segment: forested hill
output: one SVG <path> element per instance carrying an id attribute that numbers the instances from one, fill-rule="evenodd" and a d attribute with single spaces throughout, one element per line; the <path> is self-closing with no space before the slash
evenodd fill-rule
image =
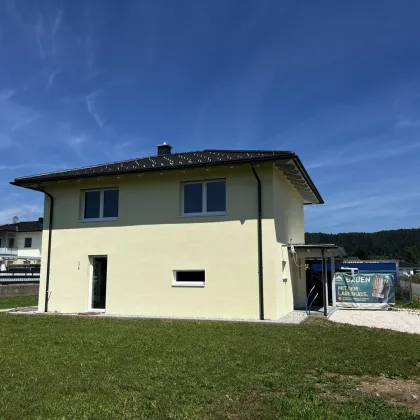
<path id="1" fill-rule="evenodd" d="M 305 235 L 307 244 L 327 244 L 331 243 L 343 246 L 346 250 L 348 256 L 356 256 L 362 259 L 399 259 L 411 262 L 420 262 L 420 229 L 401 229 L 397 230 L 391 230 L 372 233 L 360 233 L 356 232 L 352 233 L 324 234 L 326 233 L 306 233 Z"/>

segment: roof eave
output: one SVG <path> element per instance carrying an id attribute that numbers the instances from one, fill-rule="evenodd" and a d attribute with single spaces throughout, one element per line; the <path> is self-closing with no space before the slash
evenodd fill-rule
<path id="1" fill-rule="evenodd" d="M 300 159 L 296 154 L 293 159 L 301 172 L 306 181 L 314 193 L 319 202 L 318 204 L 323 204 L 325 203 L 322 197 L 304 166 Z M 309 204 L 313 204 L 315 203 L 311 203 Z"/>
<path id="2" fill-rule="evenodd" d="M 272 156 L 258 157 L 246 160 L 241 159 L 228 161 L 203 163 L 181 166 L 169 167 L 158 167 L 143 169 L 139 169 L 107 173 L 82 174 L 74 176 L 66 176 L 64 175 L 60 176 L 40 178 L 40 177 L 17 178 L 9 184 L 22 187 L 26 185 L 47 182 L 66 180 L 100 177 L 124 175 L 153 172 L 159 172 L 190 169 L 195 169 L 203 167 L 220 166 L 227 166 L 237 164 L 248 164 L 251 162 L 272 162 L 279 160 L 290 159 L 296 157 L 295 153 L 290 153 L 282 156 Z"/>
<path id="3" fill-rule="evenodd" d="M 16 186 L 36 190 L 41 190 L 32 186 L 34 184 L 40 184 L 46 182 L 56 182 L 65 180 L 86 179 L 98 177 L 98 176 L 103 177 L 134 174 L 154 172 L 159 172 L 189 169 L 195 169 L 204 167 L 221 166 L 227 166 L 236 164 L 248 164 L 252 162 L 258 163 L 272 162 L 293 159 L 306 182 L 313 192 L 319 203 L 305 203 L 305 205 L 324 204 L 324 201 L 318 190 L 303 165 L 300 159 L 295 153 L 292 152 L 281 156 L 272 156 L 258 157 L 247 160 L 237 160 L 218 162 L 202 163 L 191 165 L 161 168 L 161 167 L 114 172 L 110 173 L 82 174 L 75 176 L 67 176 L 63 174 L 62 176 L 48 177 L 41 178 L 39 177 L 17 178 L 9 184 Z"/>

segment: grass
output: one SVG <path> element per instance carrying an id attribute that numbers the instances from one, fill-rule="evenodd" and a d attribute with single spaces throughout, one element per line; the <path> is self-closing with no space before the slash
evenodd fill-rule
<path id="1" fill-rule="evenodd" d="M 407 302 L 401 302 L 397 303 L 397 306 L 401 308 L 408 309 L 412 310 L 412 309 L 416 310 L 420 310 L 420 301 L 418 296 L 414 295 L 413 296 L 413 302 L 410 304 L 405 303 Z"/>
<path id="2" fill-rule="evenodd" d="M 384 399 L 358 390 L 351 378 L 362 375 L 403 380 L 420 377 L 420 336 L 344 325 L 318 320 L 295 326 L 269 324 L 192 321 L 116 319 L 57 316 L 4 315 L 0 316 L 0 418 L 13 419 L 272 419 L 287 418 L 310 419 L 347 419 L 376 418 L 415 419 L 419 416 L 405 407 L 394 405 Z"/>
<path id="3" fill-rule="evenodd" d="M 6 309 L 19 307 L 30 306 L 37 306 L 38 304 L 38 296 L 18 296 L 16 297 L 0 297 L 0 309 Z"/>

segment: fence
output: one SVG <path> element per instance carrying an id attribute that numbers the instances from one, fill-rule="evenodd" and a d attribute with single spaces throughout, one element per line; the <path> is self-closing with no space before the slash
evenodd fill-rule
<path id="1" fill-rule="evenodd" d="M 420 276 L 416 275 L 412 276 L 406 276 L 402 275 L 400 278 L 400 282 L 396 288 L 396 297 L 397 301 L 401 303 L 412 304 L 414 301 L 419 299 L 420 295 Z"/>
<path id="2" fill-rule="evenodd" d="M 39 284 L 40 278 L 40 273 L 28 272 L 30 273 L 8 272 L 0 272 L 0 285 L 15 284 L 21 284 L 25 283 L 30 284 Z"/>

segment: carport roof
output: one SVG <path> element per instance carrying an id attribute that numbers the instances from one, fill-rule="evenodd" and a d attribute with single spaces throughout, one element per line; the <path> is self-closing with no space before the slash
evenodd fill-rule
<path id="1" fill-rule="evenodd" d="M 347 255 L 345 248 L 335 244 L 291 244 L 287 245 L 290 250 L 292 246 L 297 251 L 305 251 L 312 254 L 307 257 L 313 257 L 313 252 L 320 251 L 331 251 L 333 256 L 343 258 Z"/>

